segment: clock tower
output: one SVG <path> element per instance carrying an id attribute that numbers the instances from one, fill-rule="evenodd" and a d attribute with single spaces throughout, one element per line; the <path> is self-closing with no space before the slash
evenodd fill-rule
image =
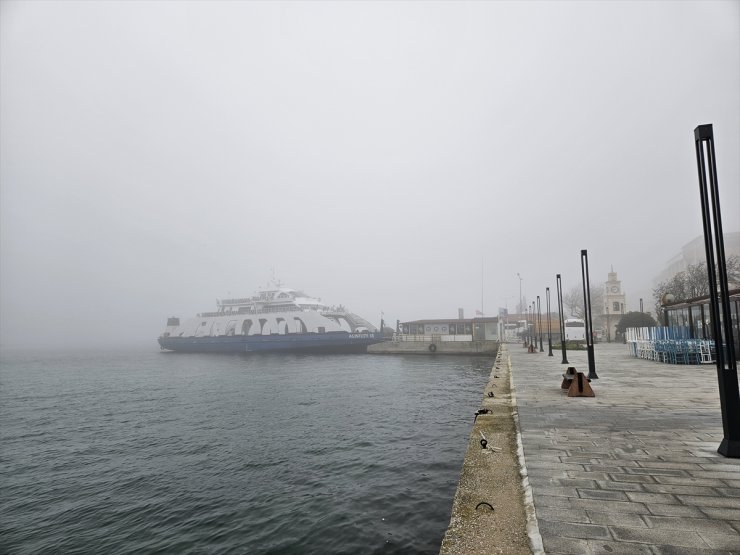
<path id="1" fill-rule="evenodd" d="M 617 273 L 612 268 L 608 275 L 608 279 L 605 283 L 604 308 L 604 314 L 606 321 L 606 329 L 607 341 L 610 341 L 616 337 L 616 326 L 623 314 L 627 312 L 625 295 L 622 289 L 621 284 L 617 277 Z"/>

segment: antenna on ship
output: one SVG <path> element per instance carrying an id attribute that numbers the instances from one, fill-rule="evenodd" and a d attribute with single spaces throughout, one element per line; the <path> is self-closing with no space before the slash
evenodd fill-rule
<path id="1" fill-rule="evenodd" d="M 271 267 L 271 280 L 273 284 L 274 284 L 276 288 L 280 288 L 282 286 L 282 282 L 278 279 L 277 279 L 275 271 L 275 266 Z"/>

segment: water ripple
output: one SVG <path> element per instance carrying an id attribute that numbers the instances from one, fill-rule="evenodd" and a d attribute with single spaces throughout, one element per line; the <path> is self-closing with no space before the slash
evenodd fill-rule
<path id="1" fill-rule="evenodd" d="M 146 553 L 436 553 L 445 530 L 472 420 L 490 369 L 490 361 L 476 358 L 269 355 L 261 356 L 169 356 L 154 352 L 90 353 L 3 353 L 0 362 L 0 515 L 0 553 L 89 552 Z"/>

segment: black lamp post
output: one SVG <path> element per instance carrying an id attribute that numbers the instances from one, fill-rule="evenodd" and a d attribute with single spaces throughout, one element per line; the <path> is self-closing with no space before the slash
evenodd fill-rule
<path id="1" fill-rule="evenodd" d="M 710 297 L 709 302 L 711 318 L 711 326 L 716 346 L 716 362 L 724 437 L 718 449 L 719 453 L 727 457 L 740 458 L 740 391 L 738 385 L 737 361 L 733 336 L 726 262 L 721 216 L 713 133 L 713 126 L 709 124 L 697 126 L 694 132 L 699 181 L 704 238 Z M 709 179 L 707 184 L 707 168 L 709 172 Z"/>
<path id="2" fill-rule="evenodd" d="M 644 312 L 643 307 L 643 300 L 644 299 L 640 298 L 640 311 L 641 313 Z"/>
<path id="3" fill-rule="evenodd" d="M 581 250 L 581 259 L 584 301 L 584 310 L 586 318 L 586 339 L 588 359 L 589 369 L 588 379 L 598 379 L 595 369 L 592 320 L 589 276 L 587 250 Z"/>
<path id="4" fill-rule="evenodd" d="M 532 347 L 534 353 L 537 347 L 537 324 L 536 309 L 536 305 L 535 301 L 532 301 L 531 311 L 532 317 L 532 334 L 530 344 Z"/>
<path id="5" fill-rule="evenodd" d="M 538 294 L 537 299 L 537 317 L 539 332 L 539 351 L 544 353 L 543 344 L 543 334 L 541 316 L 541 310 L 540 297 Z"/>
<path id="6" fill-rule="evenodd" d="M 569 364 L 566 353 L 566 347 L 564 323 L 563 313 L 562 306 L 562 290 L 561 275 L 557 273 L 556 278 L 557 294 L 558 300 L 559 320 L 561 344 L 562 358 L 561 364 Z"/>
<path id="7" fill-rule="evenodd" d="M 546 286 L 546 306 L 547 310 L 548 330 L 548 356 L 553 357 L 552 344 L 551 316 L 550 301 L 550 288 Z"/>

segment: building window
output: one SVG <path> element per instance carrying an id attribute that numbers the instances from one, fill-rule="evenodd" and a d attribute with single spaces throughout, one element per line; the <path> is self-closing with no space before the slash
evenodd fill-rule
<path id="1" fill-rule="evenodd" d="M 620 303 L 618 302 L 613 302 L 613 311 L 616 312 L 620 312 Z"/>

